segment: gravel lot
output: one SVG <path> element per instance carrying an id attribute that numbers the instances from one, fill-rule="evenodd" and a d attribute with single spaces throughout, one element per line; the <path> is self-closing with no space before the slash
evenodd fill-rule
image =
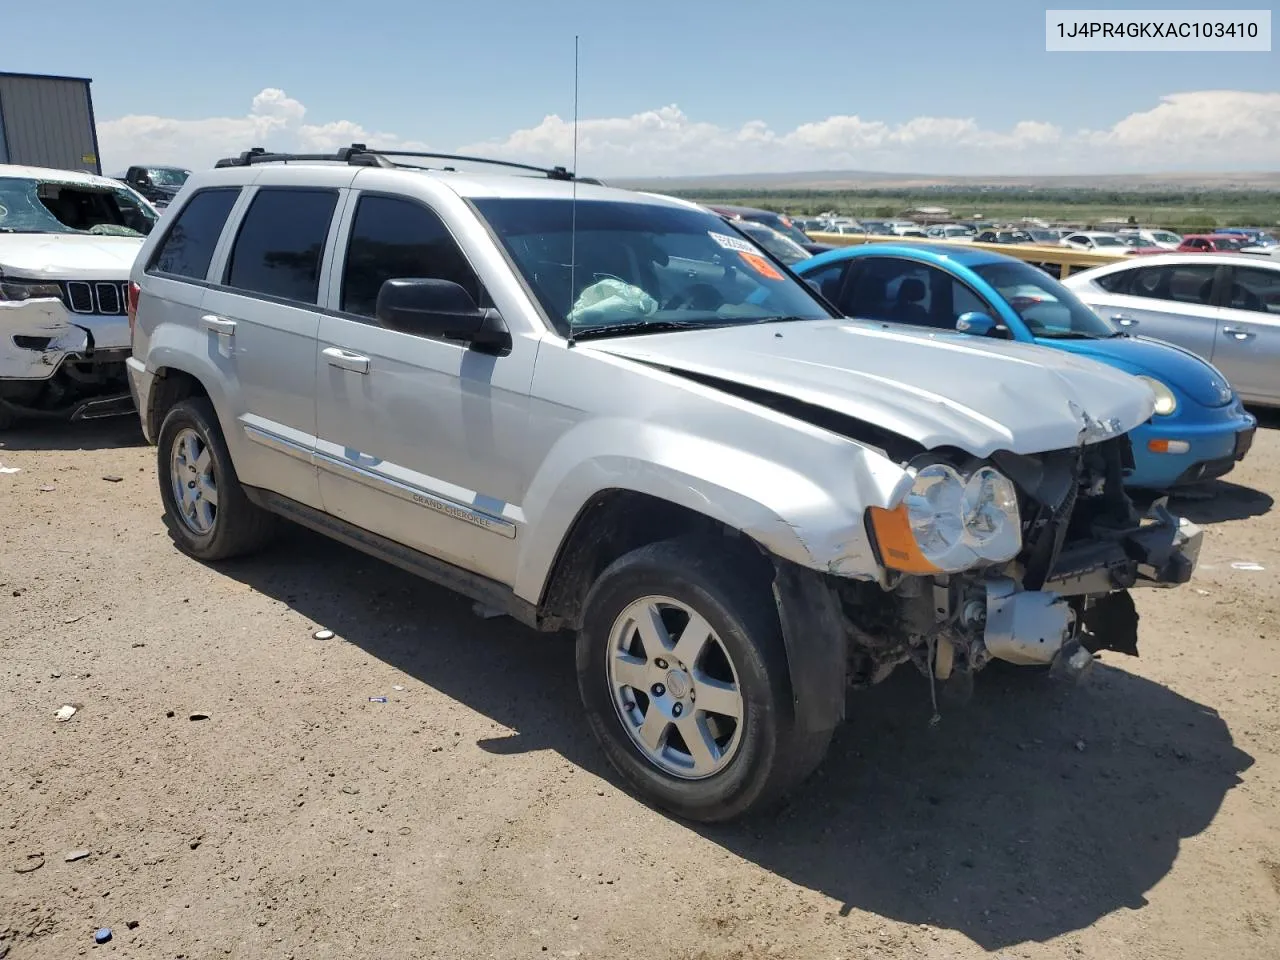
<path id="1" fill-rule="evenodd" d="M 467 601 L 301 530 L 255 560 L 208 568 L 176 552 L 161 520 L 153 457 L 129 421 L 7 433 L 0 448 L 0 497 L 0 957 L 63 959 L 95 952 L 135 958 L 378 958 L 443 957 L 724 958 L 949 957 L 1268 958 L 1280 957 L 1280 510 L 1280 417 L 1269 416 L 1250 457 L 1231 477 L 1174 506 L 1208 526 L 1200 571 L 1190 587 L 1140 596 L 1142 658 L 1108 655 L 1085 687 L 987 672 L 967 704 L 949 703 L 933 729 L 925 680 L 903 671 L 877 690 L 857 695 L 824 769 L 776 816 L 727 827 L 693 828 L 648 809 L 620 790 L 580 718 L 570 646 L 503 620 L 480 620 Z M 115 939 L 95 947 L 94 930 L 107 925 Z M 54 713 L 68 703 L 79 711 L 64 723 Z"/>

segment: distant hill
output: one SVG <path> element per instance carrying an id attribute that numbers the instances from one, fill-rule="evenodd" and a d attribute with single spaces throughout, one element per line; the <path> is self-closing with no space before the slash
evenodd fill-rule
<path id="1" fill-rule="evenodd" d="M 781 173 L 728 174 L 701 176 L 611 179 L 611 184 L 632 189 L 660 192 L 699 190 L 807 190 L 840 191 L 865 189 L 884 190 L 992 191 L 1038 189 L 1090 189 L 1116 191 L 1280 190 L 1280 171 L 1217 173 L 1208 172 L 1042 176 L 955 176 L 846 170 Z"/>

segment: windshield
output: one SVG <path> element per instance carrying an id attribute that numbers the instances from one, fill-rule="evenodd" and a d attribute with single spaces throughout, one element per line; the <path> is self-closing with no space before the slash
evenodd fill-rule
<path id="1" fill-rule="evenodd" d="M 174 168 L 149 168 L 147 172 L 152 183 L 158 186 L 179 187 L 183 186 L 190 175 L 190 171 Z"/>
<path id="2" fill-rule="evenodd" d="M 1114 336 L 1115 330 L 1087 306 L 1071 291 L 1040 269 L 1024 262 L 1002 262 L 980 265 L 973 268 L 982 278 L 992 285 L 1026 324 L 1033 336 L 1052 339 L 1101 338 Z"/>
<path id="3" fill-rule="evenodd" d="M 783 263 L 789 266 L 807 259 L 811 256 L 807 250 L 786 236 L 762 224 L 741 220 L 738 225 L 750 238 L 758 243 L 767 251 Z"/>
<path id="4" fill-rule="evenodd" d="M 1094 235 L 1092 238 L 1094 245 L 1099 247 L 1110 246 L 1125 246 L 1125 241 L 1115 236 L 1102 234 L 1100 235 Z"/>
<path id="5" fill-rule="evenodd" d="M 757 215 L 753 214 L 745 219 L 763 224 L 777 231 L 798 244 L 802 244 L 811 242 L 809 237 L 799 230 L 789 218 L 776 214 L 763 214 Z"/>
<path id="6" fill-rule="evenodd" d="M 685 327 L 723 326 L 777 319 L 826 319 L 830 316 L 815 294 L 717 216 L 697 210 L 623 201 L 573 201 L 566 199 L 483 198 L 472 202 L 488 222 L 557 330 L 566 336 L 614 330 L 629 333 Z"/>
<path id="7" fill-rule="evenodd" d="M 67 233 L 140 237 L 149 233 L 156 222 L 156 215 L 136 194 L 122 186 L 117 188 L 87 184 L 13 177 L 0 177 L 0 233 Z"/>

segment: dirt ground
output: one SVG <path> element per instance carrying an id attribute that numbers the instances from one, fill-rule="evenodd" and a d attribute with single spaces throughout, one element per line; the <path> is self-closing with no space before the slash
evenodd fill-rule
<path id="1" fill-rule="evenodd" d="M 1271 416 L 1242 467 L 1176 508 L 1208 526 L 1201 566 L 1190 587 L 1140 595 L 1142 658 L 1107 655 L 1086 685 L 983 673 L 968 704 L 945 703 L 941 723 L 931 729 L 926 681 L 902 670 L 884 686 L 851 697 L 851 716 L 820 773 L 778 814 L 733 826 L 693 828 L 647 808 L 620 789 L 580 717 L 569 647 L 504 619 L 480 620 L 467 601 L 301 530 L 255 560 L 208 568 L 177 553 L 162 526 L 153 456 L 128 421 L 6 433 L 0 452 L 0 511 L 0 958 L 64 960 L 93 952 L 138 958 L 656 958 L 1054 957 L 1273 960 L 1280 955 L 1280 510 L 1280 418 Z M 107 926 L 115 939 L 95 947 L 94 930 Z M 54 719 L 63 704 L 79 708 L 68 722 Z"/>

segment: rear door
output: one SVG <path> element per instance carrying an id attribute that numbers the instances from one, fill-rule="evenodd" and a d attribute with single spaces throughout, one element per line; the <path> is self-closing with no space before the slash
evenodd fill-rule
<path id="1" fill-rule="evenodd" d="M 1137 267 L 1108 274 L 1100 279 L 1098 287 L 1085 291 L 1083 297 L 1098 314 L 1122 331 L 1174 343 L 1208 360 L 1212 356 L 1219 311 L 1215 304 L 1214 284 L 1220 269 L 1216 264 L 1192 262 Z"/>
<path id="2" fill-rule="evenodd" d="M 1280 403 L 1280 268 L 1231 266 L 1227 268 L 1226 291 L 1212 357 L 1214 363 L 1244 398 L 1253 402 Z"/>
<path id="3" fill-rule="evenodd" d="M 340 184 L 355 175 L 353 170 L 339 168 L 319 173 L 322 184 L 327 176 L 332 186 L 290 186 L 277 170 L 264 170 L 257 185 L 244 191 L 234 216 L 240 217 L 234 235 L 224 239 L 215 282 L 203 301 L 200 323 L 210 349 L 232 385 L 224 404 L 224 430 L 228 435 L 241 482 L 268 489 L 313 507 L 322 506 L 317 471 L 313 461 L 316 439 L 316 362 L 320 291 L 327 280 L 330 239 L 345 192 Z"/>

